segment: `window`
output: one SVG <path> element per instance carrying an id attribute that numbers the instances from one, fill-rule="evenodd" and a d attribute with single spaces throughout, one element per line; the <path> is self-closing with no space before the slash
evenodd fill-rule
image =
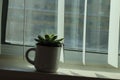
<path id="1" fill-rule="evenodd" d="M 57 0 L 35 0 L 37 1 L 29 0 L 31 1 L 25 0 L 25 4 L 23 4 L 24 2 L 24 0 L 17 1 L 15 0 L 10 0 L 9 3 L 8 15 L 6 31 L 6 37 L 5 42 L 13 44 L 23 44 L 23 37 L 25 42 L 24 44 L 29 45 L 31 45 L 31 42 L 34 42 L 34 37 L 39 34 L 50 33 L 57 33 Z M 106 52 L 107 54 L 107 49 L 109 22 L 109 15 L 110 1 L 108 0 L 106 0 L 106 3 L 104 3 L 104 0 L 97 1 L 95 0 L 90 0 L 93 2 L 88 2 L 87 19 L 87 24 L 86 43 L 86 47 L 87 51 L 98 52 Z M 65 44 L 65 48 L 67 49 L 78 50 L 82 50 L 83 42 L 83 34 L 84 14 L 84 6 L 85 0 L 65 0 L 65 23 L 64 28 Z M 13 34 L 17 32 L 20 35 Z M 93 7 L 96 5 L 97 5 L 97 7 Z M 25 11 L 24 9 L 25 7 Z M 93 39 L 94 37 L 94 41 Z"/>
<path id="2" fill-rule="evenodd" d="M 107 64 L 107 57 L 110 58 L 110 53 L 114 52 L 113 49 L 117 48 L 118 40 L 115 45 L 110 42 L 114 42 L 112 41 L 113 35 L 119 35 L 118 33 L 119 31 L 112 33 L 111 34 L 111 30 L 118 30 L 119 24 L 119 20 L 118 18 L 119 14 L 119 10 L 115 11 L 114 12 L 114 8 L 119 9 L 119 4 L 115 4 L 120 2 L 118 1 L 120 0 L 18 0 L 9 0 L 8 10 L 7 17 L 7 23 L 6 27 L 3 26 L 1 27 L 5 29 L 2 34 L 4 37 L 1 42 L 4 42 L 5 44 L 14 45 L 20 45 L 25 47 L 32 46 L 35 44 L 34 39 L 38 34 L 50 33 L 54 33 L 59 35 L 60 37 L 64 37 L 64 50 L 65 62 L 69 62 L 73 64 L 80 63 L 84 62 L 82 63 L 91 64 L 96 63 L 97 65 L 102 64 Z M 111 52 L 111 49 L 113 45 L 117 47 L 114 47 Z M 116 28 L 113 27 L 113 22 L 116 26 Z M 116 57 L 118 57 L 118 52 L 116 52 Z M 113 37 L 116 39 L 120 38 L 117 36 L 118 37 Z M 113 63 L 118 62 L 118 59 Z M 116 15 L 112 14 L 116 13 Z M 115 21 L 114 20 L 113 18 L 115 18 Z M 115 23 L 116 20 L 117 23 Z M 118 49 L 115 50 L 118 51 Z"/>

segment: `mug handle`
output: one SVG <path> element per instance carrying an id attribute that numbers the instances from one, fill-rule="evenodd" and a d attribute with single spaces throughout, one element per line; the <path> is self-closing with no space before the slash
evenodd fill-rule
<path id="1" fill-rule="evenodd" d="M 29 57 L 29 52 L 31 51 L 35 51 L 37 49 L 33 48 L 30 48 L 30 50 L 29 48 L 25 54 L 26 60 L 33 65 L 34 65 L 34 61 L 32 61 Z"/>

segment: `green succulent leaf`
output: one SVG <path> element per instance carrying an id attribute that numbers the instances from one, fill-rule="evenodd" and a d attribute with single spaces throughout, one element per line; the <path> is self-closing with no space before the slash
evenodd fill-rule
<path id="1" fill-rule="evenodd" d="M 38 35 L 38 39 L 42 41 L 46 40 L 42 37 L 43 36 Z"/>
<path id="2" fill-rule="evenodd" d="M 54 36 L 50 39 L 53 41 L 57 39 L 57 36 Z"/>
<path id="3" fill-rule="evenodd" d="M 54 36 L 54 34 L 51 34 L 50 37 L 53 38 Z"/>
<path id="4" fill-rule="evenodd" d="M 58 42 L 63 40 L 65 38 L 63 38 L 55 40 L 58 41 Z"/>
<path id="5" fill-rule="evenodd" d="M 35 41 L 39 42 L 39 39 L 35 39 Z"/>
<path id="6" fill-rule="evenodd" d="M 62 46 L 62 45 L 61 41 L 65 38 L 57 39 L 57 35 L 51 34 L 45 34 L 44 36 L 38 35 L 38 38 L 34 40 L 38 43 L 36 44 L 46 46 L 58 47 Z"/>
<path id="7" fill-rule="evenodd" d="M 46 34 L 45 37 L 46 40 L 50 40 L 50 36 Z"/>

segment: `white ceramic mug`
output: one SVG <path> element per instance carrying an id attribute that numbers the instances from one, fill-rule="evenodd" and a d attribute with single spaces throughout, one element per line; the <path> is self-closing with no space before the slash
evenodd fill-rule
<path id="1" fill-rule="evenodd" d="M 56 72 L 58 68 L 59 59 L 60 57 L 60 53 L 61 47 L 50 47 L 37 45 L 37 47 L 36 48 L 32 48 L 28 49 L 25 55 L 26 58 L 28 62 L 34 65 L 37 71 L 50 72 Z M 34 60 L 31 60 L 29 57 L 29 52 L 31 51 L 35 51 L 35 56 Z"/>

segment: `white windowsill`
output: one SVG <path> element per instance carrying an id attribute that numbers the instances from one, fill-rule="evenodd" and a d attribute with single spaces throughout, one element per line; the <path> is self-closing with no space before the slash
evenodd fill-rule
<path id="1" fill-rule="evenodd" d="M 119 71 L 116 69 L 97 68 L 93 67 L 88 67 L 82 66 L 78 68 L 80 69 L 74 68 L 74 69 L 67 66 L 69 68 L 61 67 L 59 68 L 57 72 L 58 73 L 51 74 L 45 73 L 35 72 L 35 70 L 33 66 L 29 64 L 25 61 L 24 60 L 23 62 L 21 57 L 15 57 L 17 58 L 2 56 L 0 54 L 0 80 L 2 79 L 6 80 L 8 79 L 13 80 L 11 79 L 20 80 L 18 79 L 35 80 L 39 79 L 44 80 L 80 80 L 78 79 L 87 80 L 103 80 L 100 78 L 105 78 L 105 80 L 114 79 L 114 80 L 116 79 L 120 79 L 120 71 Z M 51 78 L 48 78 L 49 77 Z M 99 78 L 101 79 L 98 79 Z"/>

